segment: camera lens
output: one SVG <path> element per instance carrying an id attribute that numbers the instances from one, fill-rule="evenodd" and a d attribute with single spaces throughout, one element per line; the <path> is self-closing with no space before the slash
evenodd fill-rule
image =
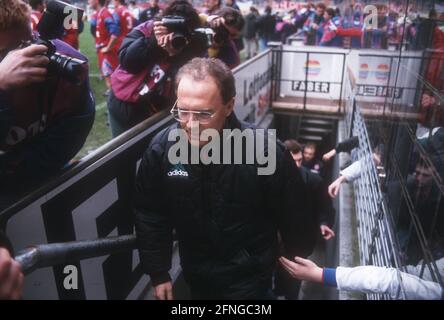
<path id="1" fill-rule="evenodd" d="M 222 44 L 229 40 L 229 33 L 227 29 L 222 26 L 215 30 L 215 34 L 213 38 L 215 43 L 220 44 Z"/>
<path id="2" fill-rule="evenodd" d="M 182 34 L 178 33 L 175 33 L 172 38 L 172 45 L 174 49 L 179 50 L 185 47 L 187 43 L 187 41 L 186 37 Z"/>

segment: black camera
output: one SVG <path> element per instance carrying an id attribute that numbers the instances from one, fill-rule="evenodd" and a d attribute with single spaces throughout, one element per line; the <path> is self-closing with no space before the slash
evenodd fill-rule
<path id="1" fill-rule="evenodd" d="M 46 56 L 49 58 L 49 63 L 47 68 L 50 75 L 52 74 L 60 76 L 75 84 L 80 84 L 85 80 L 88 75 L 87 62 L 61 54 L 56 52 L 56 48 L 51 40 L 62 37 L 65 29 L 64 25 L 69 23 L 69 18 L 72 17 L 78 20 L 81 20 L 83 15 L 83 10 L 61 1 L 54 0 L 47 3 L 47 7 L 43 14 L 41 19 L 37 27 L 39 34 L 39 38 L 34 39 L 33 43 L 45 45 L 48 49 Z"/>
<path id="2" fill-rule="evenodd" d="M 199 38 L 201 41 L 206 42 L 207 47 L 213 46 L 213 42 L 219 44 L 223 43 L 229 39 L 229 33 L 227 29 L 223 26 L 214 29 L 208 28 L 198 28 L 194 30 L 189 30 L 186 25 L 184 17 L 178 16 L 164 16 L 161 21 L 163 26 L 165 26 L 169 31 L 174 33 L 172 39 L 172 46 L 177 50 L 183 49 L 187 44 L 187 39 L 192 37 Z"/>
<path id="3" fill-rule="evenodd" d="M 215 35 L 214 33 L 213 39 L 215 43 L 220 45 L 225 43 L 229 40 L 230 34 L 228 30 L 222 25 L 220 25 L 220 26 L 214 29 Z"/>
<path id="4" fill-rule="evenodd" d="M 173 32 L 172 45 L 174 49 L 179 50 L 185 47 L 187 43 L 187 39 L 190 37 L 191 33 L 188 29 L 185 22 L 185 18 L 178 16 L 164 16 L 161 21 L 163 26 L 164 26 L 171 32 Z"/>

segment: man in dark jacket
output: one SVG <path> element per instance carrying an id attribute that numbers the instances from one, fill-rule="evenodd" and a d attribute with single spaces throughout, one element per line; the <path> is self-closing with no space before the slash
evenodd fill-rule
<path id="1" fill-rule="evenodd" d="M 250 8 L 250 12 L 245 18 L 244 36 L 246 44 L 246 48 L 247 60 L 253 57 L 257 54 L 258 50 L 258 44 L 257 33 L 256 22 L 259 14 L 256 8 L 252 6 Z"/>
<path id="2" fill-rule="evenodd" d="M 333 207 L 332 202 L 328 195 L 327 188 L 323 180 L 319 175 L 314 173 L 302 166 L 302 146 L 295 140 L 286 140 L 284 144 L 290 152 L 296 164 L 300 171 L 302 178 L 306 185 L 308 190 L 307 207 L 307 211 L 311 214 L 312 222 L 318 226 L 317 235 L 321 234 L 324 240 L 328 241 L 336 235 L 332 229 L 335 217 L 335 211 Z M 284 295 L 286 299 L 293 300 L 298 299 L 300 284 L 300 280 L 294 279 L 279 265 L 276 273 L 275 280 L 275 291 L 277 295 Z"/>
<path id="3" fill-rule="evenodd" d="M 280 143 L 272 142 L 274 136 L 241 123 L 232 112 L 236 93 L 234 78 L 227 66 L 217 59 L 205 58 L 195 58 L 179 70 L 176 80 L 177 100 L 172 110 L 174 117 L 179 122 L 160 132 L 151 142 L 142 160 L 137 176 L 135 200 L 136 231 L 143 270 L 150 275 L 157 299 L 172 299 L 172 284 L 168 272 L 171 267 L 172 240 L 172 230 L 176 229 L 183 272 L 193 299 L 263 299 L 270 298 L 272 274 L 279 253 L 293 258 L 296 254 L 309 255 L 314 247 L 313 226 L 305 208 L 305 186 L 291 156 Z M 191 149 L 200 152 L 199 161 L 176 161 L 172 162 L 172 155 L 177 155 L 177 140 L 170 141 L 177 131 L 185 135 L 185 150 Z M 249 144 L 245 142 L 232 149 L 225 149 L 233 135 L 244 134 L 254 137 L 256 142 L 263 139 L 264 149 L 249 150 Z M 218 145 L 217 140 L 225 147 L 221 150 L 213 149 L 210 156 L 217 159 L 209 163 L 203 154 L 210 144 L 204 137 L 194 133 L 196 129 L 205 133 L 209 130 L 213 133 L 211 146 Z M 258 170 L 263 169 L 260 159 L 269 156 L 275 159 L 275 169 L 262 176 Z M 278 253 L 278 230 L 281 236 L 285 252 Z M 252 162 L 245 161 L 245 157 L 256 154 L 257 159 Z M 231 164 L 240 153 L 242 160 L 240 164 Z"/>
<path id="4" fill-rule="evenodd" d="M 263 15 L 258 18 L 256 25 L 259 37 L 260 52 L 264 50 L 268 47 L 267 43 L 272 40 L 273 35 L 275 31 L 276 19 L 274 18 L 276 17 L 271 14 L 272 10 L 270 6 L 267 6 Z"/>
<path id="5" fill-rule="evenodd" d="M 149 7 L 141 12 L 140 17 L 140 23 L 144 23 L 144 22 L 152 20 L 156 18 L 160 13 L 160 8 L 158 4 L 159 1 L 157 0 L 152 0 Z"/>

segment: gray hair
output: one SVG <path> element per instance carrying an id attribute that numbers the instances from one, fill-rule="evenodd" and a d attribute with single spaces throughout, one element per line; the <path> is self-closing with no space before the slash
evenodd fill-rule
<path id="1" fill-rule="evenodd" d="M 228 103 L 233 98 L 236 96 L 235 79 L 230 69 L 220 60 L 213 58 L 195 58 L 180 68 L 176 77 L 175 84 L 176 92 L 179 83 L 184 76 L 189 76 L 196 81 L 203 81 L 209 77 L 214 80 L 219 90 L 220 95 L 224 104 Z"/>

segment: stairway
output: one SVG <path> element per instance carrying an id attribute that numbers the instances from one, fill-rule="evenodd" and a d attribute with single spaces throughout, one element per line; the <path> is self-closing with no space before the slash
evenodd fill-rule
<path id="1" fill-rule="evenodd" d="M 311 142 L 320 143 L 324 138 L 332 133 L 334 129 L 334 120 L 312 116 L 302 116 L 300 119 L 298 134 L 298 142 L 303 143 Z"/>

